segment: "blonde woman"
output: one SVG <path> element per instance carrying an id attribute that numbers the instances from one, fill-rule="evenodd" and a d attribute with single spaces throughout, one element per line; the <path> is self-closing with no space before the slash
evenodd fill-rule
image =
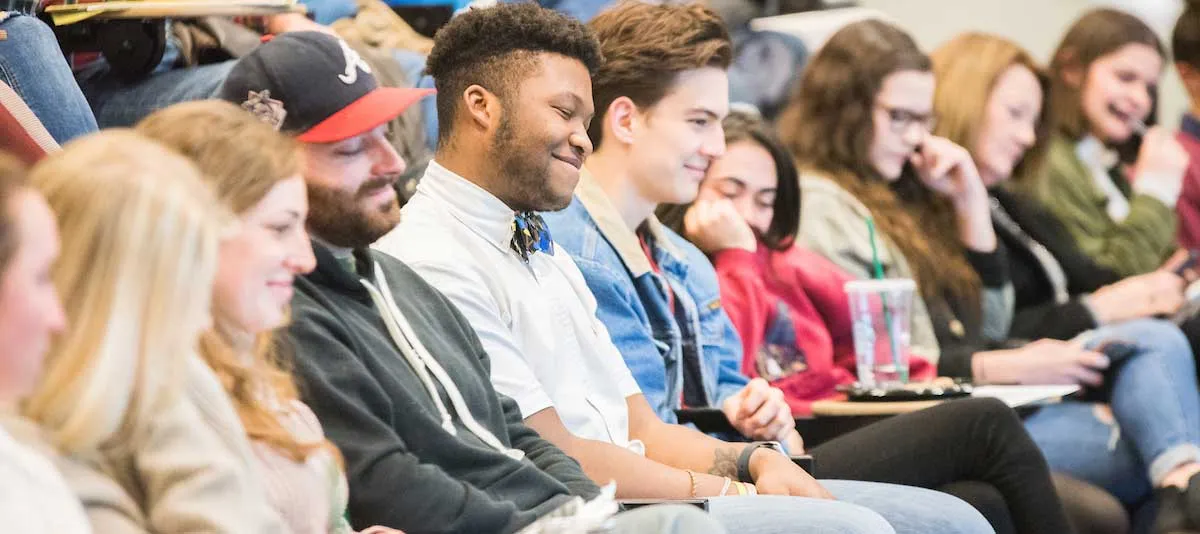
<path id="1" fill-rule="evenodd" d="M 220 200 L 240 217 L 240 229 L 222 242 L 213 300 L 215 327 L 202 337 L 201 352 L 230 394 L 257 455 L 269 500 L 294 534 L 350 533 L 345 515 L 348 493 L 336 448 L 326 440 L 315 416 L 300 399 L 271 330 L 286 324 L 294 277 L 310 272 L 316 264 L 305 227 L 308 200 L 300 166 L 302 159 L 298 142 L 283 135 L 236 106 L 219 100 L 179 104 L 152 114 L 138 125 L 138 130 L 191 158 L 212 186 Z M 375 526 L 371 532 L 399 532 Z"/>
<path id="2" fill-rule="evenodd" d="M 147 532 L 265 533 L 283 531 L 254 480 L 248 444 L 221 386 L 195 354 L 198 335 L 210 326 L 211 289 L 216 270 L 219 239 L 231 222 L 188 161 L 131 131 L 102 132 L 74 141 L 33 169 L 32 185 L 46 197 L 62 233 L 62 255 L 50 275 L 64 302 L 69 328 L 51 344 L 43 380 L 23 405 L 24 415 L 42 425 L 51 443 L 67 457 L 63 470 L 84 504 L 95 531 L 104 533 Z"/>
<path id="3" fill-rule="evenodd" d="M 86 534 L 92 531 L 78 500 L 48 458 L 18 442 L 22 433 L 36 436 L 37 428 L 15 415 L 15 404 L 33 389 L 39 378 L 42 362 L 51 337 L 65 327 L 65 316 L 53 285 L 46 276 L 58 254 L 59 246 L 54 217 L 43 198 L 25 184 L 26 169 L 16 160 L 0 153 L 0 347 L 0 418 L 6 429 L 0 431 L 0 520 L 8 531 L 30 534 Z"/>

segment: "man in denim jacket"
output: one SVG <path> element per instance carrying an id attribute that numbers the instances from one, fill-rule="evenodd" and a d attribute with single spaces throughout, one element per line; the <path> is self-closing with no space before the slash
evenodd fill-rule
<path id="1" fill-rule="evenodd" d="M 741 340 L 721 305 L 718 281 L 702 251 L 658 222 L 653 210 L 661 203 L 686 203 L 694 199 L 708 165 L 725 151 L 721 119 L 729 111 L 728 75 L 729 57 L 710 47 L 664 46 L 651 55 L 632 48 L 627 40 L 599 35 L 607 64 L 592 82 L 596 116 L 588 130 L 595 149 L 579 179 L 575 199 L 565 211 L 544 215 L 557 243 L 571 254 L 598 303 L 598 314 L 658 417 L 674 424 L 676 408 L 720 407 L 731 424 L 745 437 L 783 442 L 794 453 L 803 446 L 782 392 L 761 379 L 751 381 L 741 374 Z M 639 58 L 657 57 L 652 64 Z"/>
<path id="2" fill-rule="evenodd" d="M 597 315 L 604 324 L 642 390 L 660 418 L 668 422 L 676 422 L 675 410 L 684 407 L 701 408 L 711 406 L 729 407 L 726 413 L 731 422 L 756 438 L 786 440 L 794 431 L 790 410 L 775 399 L 782 399 L 777 390 L 757 381 L 753 384 L 740 372 L 741 346 L 737 332 L 721 307 L 719 286 L 713 270 L 690 266 L 707 264 L 707 258 L 693 245 L 661 224 L 652 213 L 633 226 L 622 219 L 620 210 L 614 206 L 592 169 L 595 155 L 581 177 L 574 201 L 565 211 L 544 214 L 557 243 L 571 254 L 598 303 Z M 741 401 L 753 394 L 760 409 L 742 414 Z M 757 433 L 750 427 L 757 413 L 770 422 Z M 779 420 L 773 433 L 765 427 Z"/>

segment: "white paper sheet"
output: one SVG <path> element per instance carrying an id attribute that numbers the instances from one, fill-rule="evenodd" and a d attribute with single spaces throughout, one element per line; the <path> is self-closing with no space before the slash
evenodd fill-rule
<path id="1" fill-rule="evenodd" d="M 1011 407 L 1020 407 L 1055 402 L 1068 395 L 1078 392 L 1081 388 L 1077 385 L 986 385 L 974 387 L 973 397 L 987 397 L 998 398 Z"/>

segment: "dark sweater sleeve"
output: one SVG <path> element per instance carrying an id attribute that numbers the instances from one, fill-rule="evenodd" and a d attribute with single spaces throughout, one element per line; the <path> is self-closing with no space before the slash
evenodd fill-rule
<path id="1" fill-rule="evenodd" d="M 1010 276 L 1006 249 L 1003 244 L 998 242 L 995 250 L 990 252 L 980 252 L 969 249 L 965 250 L 966 259 L 978 274 L 984 287 L 989 288 L 998 288 L 1010 283 Z"/>
<path id="2" fill-rule="evenodd" d="M 971 362 L 977 347 L 967 344 L 954 342 L 942 345 L 938 365 L 938 375 L 956 378 L 972 378 Z"/>
<path id="3" fill-rule="evenodd" d="M 352 351 L 334 317 L 299 311 L 289 329 L 295 354 L 295 365 L 306 401 L 322 423 L 326 434 L 342 451 L 351 490 L 349 506 L 350 519 L 356 529 L 379 525 L 416 532 L 471 533 L 515 530 L 518 523 L 527 521 L 514 504 L 494 499 L 485 492 L 456 480 L 437 466 L 423 463 L 393 430 L 394 418 L 403 417 L 403 409 L 393 408 L 376 380 Z"/>
<path id="4" fill-rule="evenodd" d="M 1067 340 L 1085 331 L 1098 327 L 1091 312 L 1080 299 L 1076 298 L 1061 305 L 1048 301 L 1044 303 L 1019 309 L 1015 314 L 1010 332 L 1010 337 L 1019 339 L 1030 340 L 1045 338 Z"/>
<path id="5" fill-rule="evenodd" d="M 543 471 L 565 485 L 572 494 L 588 499 L 593 498 L 599 494 L 599 487 L 585 475 L 579 463 L 560 449 L 542 438 L 535 431 L 524 424 L 518 405 L 515 401 L 500 394 L 501 405 L 503 409 L 510 439 L 514 448 L 524 451 L 531 462 Z"/>

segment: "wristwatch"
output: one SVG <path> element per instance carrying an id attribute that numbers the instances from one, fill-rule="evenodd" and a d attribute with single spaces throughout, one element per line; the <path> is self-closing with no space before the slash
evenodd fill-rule
<path id="1" fill-rule="evenodd" d="M 738 481 L 746 483 L 754 483 L 749 467 L 751 455 L 759 448 L 769 448 L 774 450 L 780 454 L 786 455 L 785 449 L 779 441 L 760 441 L 758 442 L 753 442 L 743 449 L 736 463 L 737 475 Z"/>

